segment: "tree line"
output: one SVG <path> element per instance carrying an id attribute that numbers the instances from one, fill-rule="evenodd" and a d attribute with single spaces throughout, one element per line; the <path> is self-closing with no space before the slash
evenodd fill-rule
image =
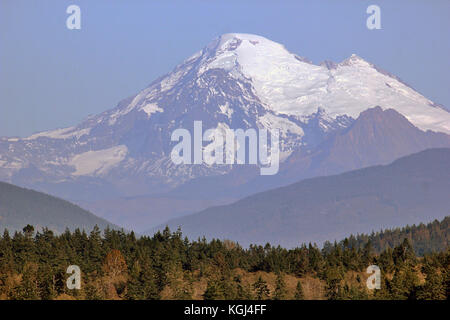
<path id="1" fill-rule="evenodd" d="M 447 244 L 436 251 L 436 244 L 448 235 L 448 217 L 444 221 L 403 230 L 397 229 L 378 234 L 353 236 L 338 243 L 327 243 L 321 248 L 314 244 L 305 244 L 293 249 L 288 249 L 268 244 L 264 246 L 254 245 L 244 248 L 232 241 L 200 239 L 193 241 L 183 237 L 181 231 L 171 232 L 168 228 L 151 236 L 137 236 L 132 232 L 107 229 L 102 232 L 97 226 L 89 233 L 77 229 L 72 232 L 68 230 L 58 235 L 47 229 L 36 232 L 30 225 L 12 235 L 6 230 L 0 238 L 0 299 L 200 299 L 309 299 L 317 292 L 314 298 L 337 299 L 449 299 L 450 251 Z M 366 270 L 369 265 L 377 265 L 381 270 L 381 290 L 368 290 L 366 286 Z M 69 276 L 66 272 L 68 265 L 78 265 L 82 272 L 81 290 L 69 290 L 65 283 Z M 422 240 L 427 231 L 429 239 L 441 239 L 429 242 L 431 249 L 425 248 Z M 416 254 L 414 245 L 422 252 L 428 252 L 422 256 Z"/>

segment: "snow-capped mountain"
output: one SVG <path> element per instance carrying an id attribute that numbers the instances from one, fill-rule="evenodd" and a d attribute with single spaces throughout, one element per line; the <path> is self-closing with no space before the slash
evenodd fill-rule
<path id="1" fill-rule="evenodd" d="M 340 63 L 326 62 L 316 65 L 301 57 L 291 53 L 281 45 L 260 36 L 245 34 L 224 34 L 137 94 L 120 102 L 115 108 L 91 117 L 73 127 L 38 133 L 26 138 L 0 138 L 0 179 L 44 191 L 73 200 L 88 201 L 104 198 L 164 193 L 193 179 L 214 176 L 223 176 L 235 169 L 229 165 L 214 166 L 200 165 L 174 165 L 169 158 L 174 143 L 170 141 L 172 131 L 178 128 L 193 129 L 194 120 L 203 120 L 203 128 L 280 128 L 281 162 L 286 161 L 292 153 L 316 147 L 330 134 L 350 126 L 362 111 L 375 106 L 385 109 L 392 108 L 404 116 L 415 126 L 422 130 L 450 133 L 450 113 L 432 102 L 395 77 L 355 55 Z"/>

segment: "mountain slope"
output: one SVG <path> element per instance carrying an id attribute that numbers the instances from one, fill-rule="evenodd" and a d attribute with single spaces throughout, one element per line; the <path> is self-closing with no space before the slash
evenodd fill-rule
<path id="1" fill-rule="evenodd" d="M 379 106 L 362 112 L 356 120 L 346 128 L 338 130 L 331 134 L 319 145 L 310 149 L 304 148 L 293 152 L 281 166 L 278 174 L 273 176 L 260 176 L 257 170 L 253 171 L 253 177 L 248 170 L 244 172 L 236 170 L 230 174 L 221 177 L 195 179 L 176 189 L 174 193 L 192 197 L 198 194 L 213 196 L 226 195 L 242 196 L 287 185 L 306 178 L 335 174 L 379 164 L 387 164 L 401 157 L 427 149 L 434 148 L 450 148 L 450 135 L 429 131 L 425 132 L 415 127 L 403 116 L 393 109 L 382 110 Z M 248 175 L 245 179 L 241 179 L 241 184 L 237 184 L 237 176 Z"/>
<path id="2" fill-rule="evenodd" d="M 231 239 L 246 245 L 250 243 L 269 243 L 292 247 L 302 242 L 314 241 L 318 242 L 342 238 L 349 234 L 354 234 L 391 227 L 442 218 L 450 214 L 450 149 L 430 149 L 397 160 L 388 165 L 370 167 L 332 176 L 307 179 L 289 186 L 253 195 L 230 205 L 210 208 L 198 213 L 170 221 L 168 225 L 173 229 L 181 226 L 183 233 L 191 237 L 202 236 Z"/>
<path id="3" fill-rule="evenodd" d="M 394 109 L 382 110 L 379 106 L 362 112 L 355 122 L 348 127 L 333 134 L 316 148 L 306 154 L 300 150 L 293 153 L 286 163 L 285 174 L 279 176 L 286 181 L 293 181 L 288 178 L 293 177 L 297 179 L 338 173 L 380 164 L 387 164 L 401 157 L 430 148 L 450 148 L 450 135 L 438 132 L 420 130 Z"/>
<path id="4" fill-rule="evenodd" d="M 321 167 L 318 174 L 335 173 L 336 167 L 326 168 L 327 162 L 322 161 L 322 156 L 308 157 L 312 152 L 316 155 L 324 153 L 318 149 L 330 137 L 350 127 L 361 112 L 378 105 L 384 110 L 393 108 L 419 129 L 450 134 L 450 113 L 411 88 L 399 79 L 355 55 L 338 64 L 329 62 L 317 65 L 288 51 L 281 45 L 260 36 L 236 33 L 224 35 L 214 40 L 201 50 L 133 96 L 123 100 L 113 109 L 89 117 L 81 123 L 72 127 L 38 133 L 26 138 L 0 137 L 0 180 L 31 188 L 68 199 L 89 208 L 96 209 L 99 203 L 111 202 L 110 208 L 118 201 L 137 197 L 144 199 L 136 210 L 131 208 L 122 215 L 138 216 L 156 195 L 158 203 L 169 194 L 179 197 L 175 190 L 184 184 L 197 181 L 208 181 L 202 188 L 207 189 L 207 184 L 218 185 L 224 178 L 232 185 L 244 185 L 255 180 L 254 168 L 250 166 L 228 165 L 175 165 L 169 157 L 175 142 L 171 142 L 171 133 L 178 128 L 184 128 L 192 132 L 194 120 L 202 120 L 204 128 L 234 129 L 263 128 L 280 130 L 281 165 L 289 159 L 302 162 L 309 161 L 309 168 Z M 361 158 L 350 159 L 353 166 L 347 166 L 348 154 L 329 165 L 343 163 L 341 170 L 350 170 L 365 165 Z M 398 156 L 394 148 L 384 150 L 383 156 L 374 159 L 390 162 Z M 164 212 L 177 215 L 182 213 L 169 198 Z M 313 176 L 317 172 L 312 169 L 297 176 L 285 175 L 296 179 Z M 268 179 L 266 189 L 279 186 L 280 181 Z M 129 219 L 130 226 L 140 228 L 142 219 Z M 197 208 L 204 199 L 196 198 L 190 208 Z M 221 203 L 232 196 L 226 194 L 215 200 Z M 112 218 L 119 213 L 106 213 L 105 217 Z M 364 154 L 362 149 L 351 154 Z"/>
<path id="5" fill-rule="evenodd" d="M 68 202 L 39 192 L 22 188 L 6 183 L 0 182 L 0 231 L 6 228 L 10 231 L 22 230 L 22 228 L 28 224 L 33 225 L 39 229 L 46 227 L 54 231 L 61 233 L 67 228 L 73 230 L 77 228 L 83 229 L 89 232 L 97 224 L 102 230 L 108 226 L 115 229 L 120 228 L 105 220 L 97 217 L 89 212 L 84 210 L 79 207 Z"/>

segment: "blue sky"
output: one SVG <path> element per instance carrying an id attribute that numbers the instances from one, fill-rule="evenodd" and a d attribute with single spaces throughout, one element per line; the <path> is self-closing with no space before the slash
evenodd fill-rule
<path id="1" fill-rule="evenodd" d="M 304 56 L 317 63 L 326 59 L 338 62 L 355 53 L 398 76 L 431 100 L 450 107 L 450 0 L 421 1 L 417 0 L 394 1 L 332 0 L 327 1 L 247 0 L 157 1 L 145 0 L 42 0 L 38 1 L 16 0 L 0 0 L 0 136 L 25 136 L 34 132 L 77 124 L 85 117 L 114 107 L 118 101 L 139 91 L 159 76 L 168 72 L 179 63 L 221 34 L 231 32 L 254 33 L 284 44 L 291 52 Z M 81 7 L 82 30 L 67 30 L 66 25 L 66 9 L 72 3 Z M 367 30 L 366 25 L 366 9 L 371 3 L 381 6 L 381 30 Z"/>

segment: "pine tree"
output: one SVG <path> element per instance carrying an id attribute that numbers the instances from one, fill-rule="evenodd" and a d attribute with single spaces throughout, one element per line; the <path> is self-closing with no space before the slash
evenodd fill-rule
<path id="1" fill-rule="evenodd" d="M 342 287 L 341 286 L 341 282 L 343 278 L 341 270 L 333 267 L 327 270 L 326 271 L 326 297 L 330 300 L 336 300 L 341 298 L 340 294 L 341 294 Z"/>
<path id="2" fill-rule="evenodd" d="M 392 299 L 400 300 L 409 299 L 415 299 L 415 289 L 418 282 L 417 276 L 411 266 L 405 265 L 401 265 L 403 266 L 397 268 L 392 279 L 389 283 L 391 296 Z"/>
<path id="3" fill-rule="evenodd" d="M 127 284 L 127 299 L 134 300 L 156 300 L 160 299 L 160 291 L 158 287 L 156 274 L 147 261 L 142 263 L 136 261 L 133 265 L 130 272 L 130 278 Z"/>
<path id="4" fill-rule="evenodd" d="M 408 238 L 404 238 L 403 243 L 398 246 L 394 248 L 393 255 L 394 262 L 396 266 L 399 266 L 406 263 L 412 265 L 414 265 L 416 261 L 414 251 Z"/>
<path id="5" fill-rule="evenodd" d="M 50 265 L 46 264 L 39 267 L 38 272 L 38 289 L 40 298 L 46 300 L 50 300 L 56 298 L 55 278 L 54 273 Z"/>
<path id="6" fill-rule="evenodd" d="M 83 287 L 85 294 L 86 299 L 89 300 L 103 300 L 104 296 L 102 291 L 94 277 L 88 277 L 84 283 Z"/>
<path id="7" fill-rule="evenodd" d="M 438 273 L 436 269 L 428 266 L 423 269 L 426 275 L 426 281 L 424 285 L 418 291 L 417 298 L 423 300 L 442 300 L 446 299 L 446 289 L 444 284 L 443 277 Z"/>
<path id="8" fill-rule="evenodd" d="M 88 253 L 88 258 L 90 262 L 87 266 L 86 264 L 87 269 L 88 270 L 84 271 L 89 273 L 93 271 L 99 272 L 103 258 L 103 253 L 101 233 L 99 228 L 96 225 L 91 232 L 89 236 L 87 247 Z"/>
<path id="9" fill-rule="evenodd" d="M 276 283 L 276 287 L 274 293 L 274 300 L 282 300 L 286 299 L 286 284 L 284 278 L 284 277 L 280 272 L 278 273 L 277 274 Z"/>
<path id="10" fill-rule="evenodd" d="M 22 279 L 20 285 L 14 288 L 13 296 L 11 298 L 15 300 L 35 300 L 39 299 L 39 294 L 37 276 L 38 266 L 34 263 L 26 263 L 23 269 L 22 274 Z"/>
<path id="11" fill-rule="evenodd" d="M 303 300 L 305 299 L 302 285 L 301 284 L 300 279 L 297 283 L 294 298 L 296 300 Z"/>
<path id="12" fill-rule="evenodd" d="M 259 276 L 257 280 L 253 285 L 253 288 L 255 292 L 257 300 L 264 300 L 268 299 L 270 295 L 270 291 L 267 285 L 266 281 L 263 280 L 261 276 Z"/>
<path id="13" fill-rule="evenodd" d="M 253 298 L 251 292 L 251 291 L 248 287 L 244 285 L 242 281 L 242 277 L 239 275 L 234 278 L 234 280 L 236 288 L 236 292 L 235 299 L 240 300 L 250 300 Z"/>
<path id="14" fill-rule="evenodd" d="M 203 295 L 204 300 L 224 300 L 225 298 L 225 293 L 223 289 L 223 287 L 220 281 L 215 280 L 212 280 L 208 281 L 207 287 Z"/>
<path id="15" fill-rule="evenodd" d="M 23 228 L 23 232 L 26 238 L 30 238 L 32 237 L 34 232 L 34 228 L 33 226 L 28 224 L 28 225 Z"/>

